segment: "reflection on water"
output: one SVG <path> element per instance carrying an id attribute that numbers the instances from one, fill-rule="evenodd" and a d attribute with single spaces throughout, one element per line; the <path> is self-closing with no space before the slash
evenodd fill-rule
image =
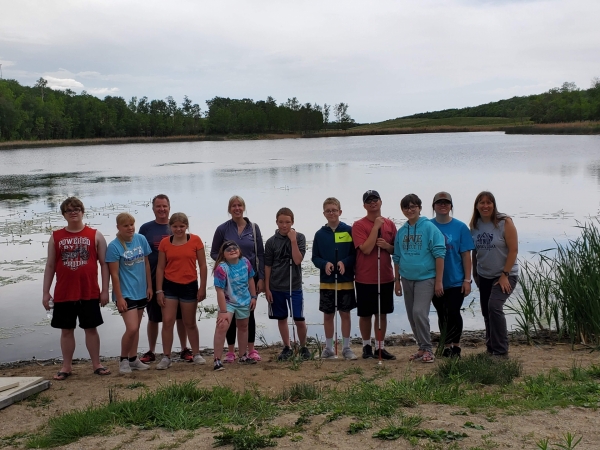
<path id="1" fill-rule="evenodd" d="M 575 221 L 597 214 L 600 200 L 600 138 L 596 136 L 509 136 L 499 133 L 380 136 L 295 140 L 137 144 L 117 146 L 71 147 L 0 152 L 0 350 L 0 362 L 33 356 L 43 358 L 59 354 L 58 332 L 48 327 L 41 304 L 41 281 L 50 230 L 65 226 L 57 207 L 66 196 L 79 195 L 86 205 L 86 221 L 112 240 L 115 232 L 115 215 L 127 210 L 137 218 L 137 226 L 153 218 L 149 202 L 156 193 L 166 193 L 171 197 L 172 212 L 183 211 L 189 215 L 191 232 L 199 234 L 209 248 L 215 228 L 227 219 L 227 203 L 230 195 L 239 194 L 246 200 L 248 216 L 260 226 L 266 240 L 275 230 L 275 213 L 283 205 L 295 212 L 295 228 L 306 235 L 309 244 L 318 228 L 323 225 L 322 200 L 335 195 L 342 203 L 342 220 L 350 224 L 365 214 L 360 200 L 365 189 L 378 189 L 383 199 L 382 213 L 400 225 L 405 221 L 398 205 L 403 196 L 414 191 L 423 201 L 423 214 L 432 217 L 431 200 L 436 192 L 444 189 L 453 195 L 455 217 L 468 223 L 476 194 L 483 189 L 495 192 L 500 210 L 513 216 L 519 233 L 520 258 L 531 257 L 530 253 L 555 246 L 553 241 L 572 238 L 578 235 Z M 306 315 L 310 334 L 322 336 L 322 315 L 318 310 L 318 274 L 310 262 L 310 250 L 303 265 Z M 113 309 L 103 308 L 105 323 L 101 328 L 103 354 L 117 355 L 123 324 Z M 277 326 L 267 319 L 266 300 L 260 300 L 257 313 L 259 331 L 270 342 L 278 340 Z M 465 300 L 465 328 L 483 328 L 475 293 Z M 409 329 L 401 297 L 396 299 L 388 330 L 398 333 Z M 204 313 L 199 323 L 202 346 L 211 345 L 215 319 Z M 211 280 L 205 307 L 217 304 Z M 77 356 L 86 356 L 83 340 L 79 340 Z M 431 314 L 432 329 L 437 329 L 437 318 Z M 358 334 L 357 321 L 354 317 L 352 335 Z M 146 345 L 146 337 L 142 336 L 140 346 Z"/>

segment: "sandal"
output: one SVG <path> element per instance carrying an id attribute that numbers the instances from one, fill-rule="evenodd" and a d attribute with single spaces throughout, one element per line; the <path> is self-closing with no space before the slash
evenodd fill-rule
<path id="1" fill-rule="evenodd" d="M 72 373 L 70 372 L 63 372 L 59 371 L 53 378 L 55 380 L 59 381 L 63 381 L 67 379 L 68 377 L 72 375 Z"/>
<path id="2" fill-rule="evenodd" d="M 410 362 L 417 361 L 421 360 L 426 352 L 419 350 L 419 351 L 410 356 L 409 359 Z"/>
<path id="3" fill-rule="evenodd" d="M 111 373 L 111 371 L 107 368 L 102 366 L 96 369 L 95 369 L 93 373 L 97 375 L 102 376 L 110 375 Z"/>
<path id="4" fill-rule="evenodd" d="M 433 363 L 435 359 L 435 358 L 432 352 L 429 351 L 425 351 L 422 356 L 421 361 L 423 363 Z"/>

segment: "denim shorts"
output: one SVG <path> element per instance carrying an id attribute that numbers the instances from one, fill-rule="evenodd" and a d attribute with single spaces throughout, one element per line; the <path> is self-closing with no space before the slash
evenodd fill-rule
<path id="1" fill-rule="evenodd" d="M 176 283 L 169 280 L 165 278 L 163 282 L 163 287 L 164 295 L 166 299 L 177 300 L 181 302 L 197 302 L 198 282 L 197 280 L 190 283 L 184 284 Z"/>

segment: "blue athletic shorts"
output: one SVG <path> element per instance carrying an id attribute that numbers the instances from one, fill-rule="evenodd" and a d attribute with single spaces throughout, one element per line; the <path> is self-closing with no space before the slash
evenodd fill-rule
<path id="1" fill-rule="evenodd" d="M 289 292 L 275 291 L 271 291 L 273 299 L 273 302 L 269 304 L 269 319 L 283 320 L 289 318 L 290 306 L 290 296 Z M 305 319 L 303 313 L 303 290 L 296 290 L 292 291 L 291 308 L 293 311 L 293 319 L 296 321 L 304 321 Z"/>
<path id="2" fill-rule="evenodd" d="M 250 305 L 243 306 L 231 304 L 228 303 L 226 306 L 227 308 L 227 312 L 232 313 L 233 313 L 236 320 L 240 320 L 247 319 L 250 315 Z"/>

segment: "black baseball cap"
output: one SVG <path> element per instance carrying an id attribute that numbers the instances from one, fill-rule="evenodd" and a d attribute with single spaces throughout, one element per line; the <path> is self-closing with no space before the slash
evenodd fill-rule
<path id="1" fill-rule="evenodd" d="M 376 190 L 367 190 L 363 195 L 363 203 L 365 203 L 370 197 L 374 197 L 378 199 L 382 199 L 381 198 L 379 194 Z"/>

